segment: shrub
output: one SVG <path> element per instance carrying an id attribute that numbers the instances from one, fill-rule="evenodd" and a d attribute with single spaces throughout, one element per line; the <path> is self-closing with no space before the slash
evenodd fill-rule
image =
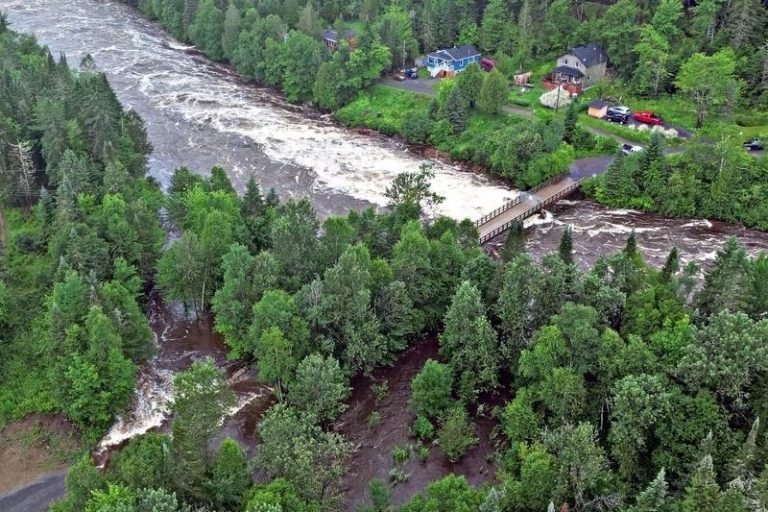
<path id="1" fill-rule="evenodd" d="M 434 145 L 439 146 L 448 142 L 452 137 L 454 133 L 454 129 L 450 122 L 444 119 L 441 119 L 433 124 L 430 139 Z"/>
<path id="2" fill-rule="evenodd" d="M 478 440 L 474 435 L 474 427 L 469 420 L 468 416 L 463 407 L 453 407 L 444 417 L 438 435 L 437 443 L 452 463 L 455 462 L 465 454 L 468 448 L 476 444 Z"/>
<path id="3" fill-rule="evenodd" d="M 418 452 L 419 458 L 422 463 L 426 463 L 429 457 L 430 451 L 429 447 L 423 445 L 419 447 L 419 451 Z"/>
<path id="4" fill-rule="evenodd" d="M 762 112 L 751 112 L 749 113 L 735 114 L 734 119 L 735 123 L 739 126 L 746 127 L 753 127 L 757 126 L 768 125 L 768 113 Z"/>
<path id="5" fill-rule="evenodd" d="M 451 366 L 428 359 L 421 371 L 414 378 L 412 382 L 411 407 L 416 414 L 431 417 L 437 417 L 453 404 L 451 392 L 453 378 Z"/>
<path id="6" fill-rule="evenodd" d="M 413 112 L 404 119 L 401 130 L 404 137 L 409 143 L 416 143 L 420 144 L 428 141 L 431 133 L 433 124 L 427 112 L 419 110 Z"/>
<path id="7" fill-rule="evenodd" d="M 424 416 L 419 415 L 416 419 L 413 426 L 413 433 L 418 439 L 425 440 L 431 439 L 434 435 L 434 426 L 430 420 Z"/>
<path id="8" fill-rule="evenodd" d="M 369 414 L 368 419 L 368 426 L 373 429 L 374 429 L 379 426 L 381 419 L 380 413 L 377 411 L 373 411 Z"/>
<path id="9" fill-rule="evenodd" d="M 392 457 L 395 464 L 400 465 L 405 464 L 408 460 L 410 456 L 410 451 L 407 447 L 399 446 L 395 446 L 392 451 Z"/>

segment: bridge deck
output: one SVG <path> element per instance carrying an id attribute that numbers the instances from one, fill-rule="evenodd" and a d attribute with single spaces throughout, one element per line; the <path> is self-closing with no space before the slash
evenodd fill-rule
<path id="1" fill-rule="evenodd" d="M 533 194 L 529 194 L 521 201 L 515 204 L 508 209 L 489 219 L 478 226 L 481 244 L 504 232 L 513 221 L 525 219 L 536 212 L 560 199 L 577 188 L 579 181 L 567 175 L 556 181 L 546 184 L 538 189 L 534 189 Z"/>

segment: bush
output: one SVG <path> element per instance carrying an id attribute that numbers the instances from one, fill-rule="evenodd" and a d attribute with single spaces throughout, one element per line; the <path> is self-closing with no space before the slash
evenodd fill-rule
<path id="1" fill-rule="evenodd" d="M 448 142 L 452 137 L 454 133 L 454 129 L 450 122 L 444 119 L 442 119 L 432 124 L 432 131 L 430 139 L 434 145 L 439 146 Z"/>
<path id="2" fill-rule="evenodd" d="M 415 437 L 422 440 L 426 440 L 431 439 L 434 435 L 434 426 L 430 420 L 424 416 L 419 415 L 416 419 L 413 426 L 413 433 Z"/>
<path id="3" fill-rule="evenodd" d="M 392 451 L 392 457 L 395 464 L 401 465 L 406 463 L 410 457 L 410 451 L 407 447 L 399 446 L 395 446 Z"/>
<path id="4" fill-rule="evenodd" d="M 438 433 L 437 443 L 452 463 L 455 462 L 465 454 L 468 448 L 476 444 L 478 440 L 474 435 L 474 427 L 469 420 L 468 416 L 463 407 L 454 407 L 445 415 Z"/>
<path id="5" fill-rule="evenodd" d="M 454 403 L 451 392 L 453 378 L 451 366 L 428 359 L 421 371 L 414 378 L 411 385 L 412 391 L 410 405 L 416 414 L 428 417 L 437 417 Z"/>
<path id="6" fill-rule="evenodd" d="M 735 123 L 739 126 L 746 127 L 753 127 L 757 126 L 768 125 L 768 113 L 764 112 L 752 112 L 748 113 L 735 114 L 734 119 Z"/>
<path id="7" fill-rule="evenodd" d="M 415 143 L 420 144 L 428 141 L 432 131 L 432 121 L 426 111 L 419 110 L 412 113 L 404 119 L 401 130 L 404 137 L 409 143 Z"/>
<path id="8" fill-rule="evenodd" d="M 419 451 L 418 452 L 419 458 L 422 463 L 426 463 L 429 457 L 430 451 L 428 446 L 423 445 L 419 447 Z"/>

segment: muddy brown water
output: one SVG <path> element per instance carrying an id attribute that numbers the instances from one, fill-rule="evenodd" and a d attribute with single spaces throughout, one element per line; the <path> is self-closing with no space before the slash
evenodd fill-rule
<path id="1" fill-rule="evenodd" d="M 352 395 L 349 401 L 349 409 L 343 413 L 336 425 L 337 430 L 344 433 L 356 449 L 349 462 L 349 470 L 343 480 L 347 511 L 368 502 L 368 483 L 376 477 L 390 482 L 390 470 L 396 467 L 391 452 L 396 447 L 413 447 L 409 460 L 399 468 L 410 476 L 406 482 L 393 484 L 391 491 L 394 504 L 401 504 L 422 490 L 431 482 L 452 473 L 462 475 L 473 485 L 480 485 L 492 479 L 495 473 L 493 457 L 495 450 L 495 440 L 493 433 L 497 423 L 490 415 L 492 408 L 487 406 L 484 413 L 475 418 L 476 435 L 479 442 L 474 446 L 457 463 L 451 463 L 439 447 L 428 443 L 430 450 L 428 459 L 422 463 L 415 448 L 416 440 L 410 436 L 409 431 L 415 417 L 408 407 L 412 380 L 428 359 L 439 359 L 437 337 L 431 336 L 416 343 L 401 353 L 392 366 L 376 369 L 371 377 L 358 376 L 352 380 Z M 373 385 L 387 385 L 387 392 L 381 399 L 377 398 Z M 380 422 L 372 424 L 368 422 L 373 412 L 380 414 Z M 494 397 L 484 400 L 491 406 L 501 401 Z"/>

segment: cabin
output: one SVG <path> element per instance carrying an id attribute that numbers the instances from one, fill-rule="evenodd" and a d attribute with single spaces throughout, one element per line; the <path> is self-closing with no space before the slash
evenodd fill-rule
<path id="1" fill-rule="evenodd" d="M 328 48 L 334 49 L 338 48 L 339 44 L 339 37 L 337 31 L 330 29 L 322 31 L 322 36 L 323 40 Z M 353 30 L 346 30 L 343 34 L 343 39 L 352 47 L 354 47 L 356 43 L 357 33 Z"/>
<path id="2" fill-rule="evenodd" d="M 426 64 L 431 76 L 452 76 L 460 72 L 472 63 L 479 63 L 481 59 L 480 52 L 476 49 L 474 45 L 469 44 L 463 46 L 444 49 L 440 49 L 427 55 Z"/>
<path id="3" fill-rule="evenodd" d="M 545 87 L 548 81 L 551 87 L 546 87 L 553 89 L 559 85 L 563 86 L 570 92 L 579 93 L 593 85 L 607 75 L 607 56 L 599 45 L 592 43 L 573 48 L 567 53 L 558 58 L 555 69 L 545 79 Z"/>
<path id="4" fill-rule="evenodd" d="M 601 100 L 595 100 L 588 105 L 588 109 L 587 114 L 591 117 L 598 118 L 600 119 L 606 117 L 609 103 Z"/>

